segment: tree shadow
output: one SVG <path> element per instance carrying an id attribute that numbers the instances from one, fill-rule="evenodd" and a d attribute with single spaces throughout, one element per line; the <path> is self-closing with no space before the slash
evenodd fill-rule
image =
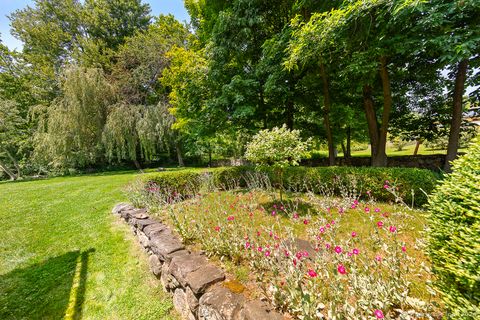
<path id="1" fill-rule="evenodd" d="M 25 268 L 19 268 L 0 276 L 0 319 L 80 319 L 82 314 L 82 308 L 85 297 L 87 271 L 89 256 L 96 250 L 90 249 L 85 251 L 72 251 Z"/>

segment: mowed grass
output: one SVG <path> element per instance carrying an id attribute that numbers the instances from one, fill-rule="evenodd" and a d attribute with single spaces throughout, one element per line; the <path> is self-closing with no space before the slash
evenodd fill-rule
<path id="1" fill-rule="evenodd" d="M 10 183 L 0 183 L 0 319 L 178 319 L 172 309 L 171 299 L 162 291 L 159 281 L 149 272 L 146 255 L 140 248 L 127 226 L 110 213 L 114 204 L 123 200 L 122 187 L 134 178 L 135 173 L 128 172 L 119 174 L 99 175 L 57 178 L 37 181 Z"/>

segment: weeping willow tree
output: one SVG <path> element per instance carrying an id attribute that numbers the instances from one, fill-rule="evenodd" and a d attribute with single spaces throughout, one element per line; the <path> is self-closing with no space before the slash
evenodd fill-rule
<path id="1" fill-rule="evenodd" d="M 39 125 L 35 137 L 35 158 L 39 161 L 45 163 L 54 168 L 78 168 L 100 163 L 104 158 L 104 150 L 102 142 L 102 135 L 108 113 L 108 108 L 115 100 L 114 90 L 105 77 L 101 69 L 77 67 L 68 67 L 64 73 L 61 83 L 61 96 L 56 99 L 47 107 L 37 107 L 34 112 L 38 117 Z"/>
<path id="2" fill-rule="evenodd" d="M 124 103 L 119 103 L 109 107 L 109 111 L 105 127 L 103 133 L 103 143 L 105 147 L 107 158 L 111 161 L 132 160 L 139 168 L 139 160 L 154 160 L 159 153 L 163 151 L 171 152 L 172 145 L 174 147 L 178 157 L 180 166 L 183 166 L 183 160 L 178 143 L 177 135 L 171 128 L 175 120 L 168 110 L 168 105 L 163 101 L 155 105 L 132 105 Z"/>

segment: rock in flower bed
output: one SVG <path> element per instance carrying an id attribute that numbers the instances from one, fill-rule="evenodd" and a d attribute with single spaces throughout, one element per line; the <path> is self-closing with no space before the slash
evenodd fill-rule
<path id="1" fill-rule="evenodd" d="M 427 286 L 431 276 L 428 270 L 428 262 L 423 253 L 424 242 L 421 233 L 423 226 L 422 212 L 402 205 L 377 203 L 367 193 L 361 199 L 353 194 L 339 198 L 318 196 L 311 194 L 292 194 L 282 202 L 277 201 L 272 192 L 258 191 L 241 191 L 214 192 L 190 197 L 185 201 L 171 201 L 156 210 L 156 214 L 167 219 L 187 243 L 199 246 L 210 256 L 218 258 L 250 288 L 259 288 L 251 295 L 261 295 L 269 299 L 276 309 L 298 319 L 400 319 L 437 318 L 442 314 L 432 301 L 437 301 Z M 391 188 L 387 183 L 383 188 Z"/>

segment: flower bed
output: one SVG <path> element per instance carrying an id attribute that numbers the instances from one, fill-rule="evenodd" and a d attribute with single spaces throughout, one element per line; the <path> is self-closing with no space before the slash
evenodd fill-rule
<path id="1" fill-rule="evenodd" d="M 432 302 L 433 297 L 427 286 L 430 279 L 427 261 L 423 253 L 423 240 L 421 234 L 424 222 L 421 211 L 413 210 L 401 205 L 376 203 L 369 192 L 362 198 L 353 192 L 346 192 L 343 197 L 319 196 L 312 193 L 292 194 L 280 204 L 275 198 L 275 193 L 263 190 L 247 191 L 217 191 L 185 197 L 178 193 L 163 193 L 161 189 L 150 186 L 148 190 L 136 190 L 141 193 L 149 192 L 147 204 L 151 210 L 157 207 L 156 214 L 167 219 L 182 237 L 185 242 L 205 250 L 209 256 L 218 258 L 233 275 L 249 290 L 251 295 L 267 297 L 278 310 L 295 318 L 313 319 L 322 318 L 368 319 L 397 318 L 434 318 L 441 315 Z M 390 189 L 389 184 L 379 188 Z"/>

